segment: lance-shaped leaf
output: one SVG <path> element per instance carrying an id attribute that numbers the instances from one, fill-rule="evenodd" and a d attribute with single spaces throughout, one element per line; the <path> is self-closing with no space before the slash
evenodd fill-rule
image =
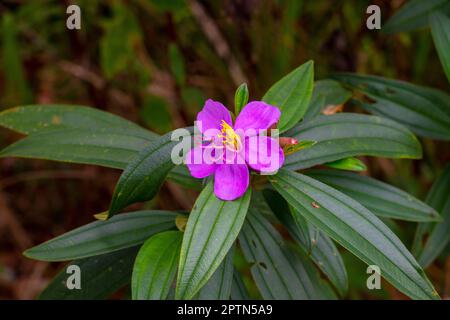
<path id="1" fill-rule="evenodd" d="M 120 169 L 124 169 L 135 156 L 158 137 L 158 135 L 142 128 L 129 121 L 109 113 L 89 107 L 68 105 L 30 105 L 10 109 L 0 112 L 0 125 L 15 131 L 31 135 L 4 149 L 0 154 L 0 157 L 13 157 L 34 158 L 74 163 L 91 164 Z M 176 166 L 168 175 L 168 179 L 189 188 L 200 189 L 201 181 L 192 177 L 184 166 Z"/>
<path id="2" fill-rule="evenodd" d="M 308 61 L 284 77 L 273 85 L 262 98 L 267 103 L 278 107 L 281 111 L 281 116 L 278 125 L 280 132 L 286 131 L 291 128 L 302 119 L 308 107 L 311 97 L 313 88 L 314 72 L 313 63 L 312 61 Z"/>
<path id="3" fill-rule="evenodd" d="M 21 133 L 30 134 L 50 129 L 80 129 L 92 131 L 97 131 L 105 133 L 113 129 L 115 133 L 119 127 L 123 134 L 143 138 L 152 141 L 157 135 L 125 119 L 110 113 L 89 107 L 73 105 L 27 105 L 8 109 L 0 113 L 0 126 L 2 126 Z"/>
<path id="4" fill-rule="evenodd" d="M 311 276 L 309 268 L 315 269 L 307 260 L 303 260 L 288 247 L 281 236 L 271 224 L 258 212 L 251 207 L 247 216 L 246 222 L 239 237 L 239 242 L 245 257 L 248 262 L 253 264 L 251 268 L 252 275 L 261 294 L 264 299 L 286 299 L 290 300 L 303 299 L 327 299 L 317 278 Z"/>
<path id="5" fill-rule="evenodd" d="M 450 13 L 450 3 L 446 0 L 411 0 L 406 3 L 395 15 L 388 20 L 386 24 L 382 28 L 383 33 L 390 33 L 405 32 L 414 30 L 428 26 L 429 19 L 429 15 L 435 12 L 440 12 L 448 14 Z"/>
<path id="6" fill-rule="evenodd" d="M 153 198 L 159 190 L 166 177 L 169 172 L 175 165 L 171 158 L 174 147 L 182 143 L 191 142 L 191 131 L 187 130 L 184 135 L 179 137 L 183 141 L 173 141 L 171 132 L 157 139 L 137 155 L 124 170 L 116 186 L 110 207 L 109 214 L 113 215 L 130 204 L 137 202 L 149 200 Z"/>
<path id="7" fill-rule="evenodd" d="M 430 16 L 430 23 L 435 46 L 442 64 L 445 73 L 450 83 L 450 17 L 438 12 Z"/>
<path id="8" fill-rule="evenodd" d="M 389 79 L 380 77 L 343 73 L 332 76 L 337 79 L 349 87 L 366 95 L 373 101 L 370 103 L 362 103 L 362 106 L 368 111 L 377 115 L 392 119 L 406 126 L 412 131 L 421 136 L 444 140 L 450 140 L 450 95 L 438 90 L 426 87 L 416 85 L 402 81 Z"/>
<path id="9" fill-rule="evenodd" d="M 415 237 L 413 252 L 418 258 L 419 262 L 424 268 L 428 266 L 443 252 L 450 240 L 450 165 L 448 165 L 442 174 L 441 174 L 433 185 L 427 197 L 426 202 L 431 206 L 441 213 L 442 221 L 438 223 L 429 223 L 419 224 Z"/>
<path id="10" fill-rule="evenodd" d="M 117 129 L 115 133 L 92 132 L 88 130 L 72 129 L 59 129 L 43 131 L 29 136 L 9 146 L 0 152 L 0 157 L 11 157 L 34 158 L 67 162 L 74 163 L 80 163 L 98 165 L 115 168 L 124 168 L 136 155 L 140 151 L 151 142 L 147 140 L 139 137 L 130 136 L 123 132 L 119 132 Z"/>
<path id="11" fill-rule="evenodd" d="M 74 261 L 68 266 L 78 266 L 81 273 L 80 279 L 81 283 L 81 289 L 67 288 L 67 282 L 72 283 L 68 278 L 72 275 L 66 272 L 66 267 L 54 278 L 44 291 L 37 297 L 42 300 L 82 300 L 105 299 L 130 282 L 133 264 L 138 248 L 133 247 L 110 253 Z"/>
<path id="12" fill-rule="evenodd" d="M 328 116 L 319 116 L 309 122 L 296 126 L 285 135 L 301 140 L 314 140 L 318 142 L 309 148 L 293 154 L 286 157 L 284 166 L 291 170 L 305 169 L 316 165 L 334 161 L 347 157 L 363 155 L 377 156 L 395 158 L 421 158 L 421 146 L 415 136 L 407 129 L 394 121 L 380 117 L 349 113 L 342 113 Z"/>
<path id="13" fill-rule="evenodd" d="M 435 290 L 418 263 L 392 231 L 367 209 L 353 199 L 342 193 L 314 179 L 298 173 L 282 169 L 271 180 L 274 187 L 289 203 L 297 209 L 295 212 L 302 215 L 310 222 L 369 265 L 377 265 L 381 270 L 383 277 L 404 293 L 414 299 L 438 299 L 439 295 Z"/>
<path id="14" fill-rule="evenodd" d="M 208 281 L 199 292 L 198 299 L 203 300 L 228 300 L 230 299 L 234 268 L 233 265 L 233 255 L 234 251 L 232 247 L 228 253 L 226 257 Z"/>
<path id="15" fill-rule="evenodd" d="M 369 177 L 353 173 L 331 170 L 313 170 L 306 173 L 307 175 L 324 183 L 346 194 L 360 203 L 373 213 L 379 216 L 403 220 L 424 222 L 431 221 L 436 221 L 440 219 L 439 214 L 431 207 L 407 193 L 395 187 Z"/>
<path id="16" fill-rule="evenodd" d="M 74 163 L 90 164 L 119 169 L 124 169 L 133 159 L 142 150 L 151 143 L 146 139 L 128 135 L 121 131 L 116 129 L 105 132 L 93 132 L 88 130 L 72 129 L 51 129 L 33 134 L 7 147 L 0 152 L 0 157 L 12 157 L 31 158 Z M 172 169 L 167 176 L 170 180 L 188 188 L 201 189 L 201 180 L 193 178 L 185 166 L 179 165 Z"/>
<path id="17" fill-rule="evenodd" d="M 176 292 L 176 299 L 192 299 L 196 294 L 206 283 L 217 269 L 233 244 L 238 235 L 244 221 L 248 208 L 251 196 L 251 188 L 239 199 L 232 201 L 223 201 L 218 199 L 213 192 L 213 184 L 211 180 L 198 197 L 190 215 L 185 231 L 181 250 Z"/>
<path id="18" fill-rule="evenodd" d="M 304 252 L 328 278 L 336 288 L 341 296 L 345 296 L 348 288 L 348 284 L 347 273 L 342 258 L 332 240 L 309 223 L 300 214 L 296 213 L 292 214 L 290 210 L 296 210 L 289 206 L 279 193 L 273 190 L 266 189 L 263 193 L 266 200 L 272 211 L 289 232 L 290 234 Z"/>
<path id="19" fill-rule="evenodd" d="M 243 108 L 248 102 L 249 96 L 249 92 L 248 87 L 246 83 L 242 83 L 237 89 L 235 93 L 235 99 L 234 97 L 235 107 L 235 114 L 238 115 Z"/>
<path id="20" fill-rule="evenodd" d="M 24 255 L 33 259 L 45 261 L 63 261 L 83 258 L 102 254 L 134 246 L 142 243 L 151 236 L 159 232 L 175 228 L 175 221 L 176 217 L 179 213 L 168 211 L 155 211 L 145 210 L 128 213 L 118 215 L 106 221 L 96 221 L 83 226 L 66 233 L 25 251 Z"/>
<path id="21" fill-rule="evenodd" d="M 232 283 L 230 295 L 230 299 L 233 300 L 247 300 L 250 298 L 249 297 L 248 293 L 241 276 L 237 269 L 234 269 Z"/>
<path id="22" fill-rule="evenodd" d="M 155 235 L 148 239 L 140 249 L 138 253 L 134 264 L 131 284 L 132 296 L 133 300 L 162 300 L 166 299 L 174 279 L 176 272 L 183 233 L 179 231 L 166 231 Z"/>

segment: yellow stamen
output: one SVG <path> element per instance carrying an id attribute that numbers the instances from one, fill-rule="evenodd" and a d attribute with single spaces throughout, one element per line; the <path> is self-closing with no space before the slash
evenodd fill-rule
<path id="1" fill-rule="evenodd" d="M 223 120 L 221 122 L 221 132 L 223 133 L 218 135 L 219 138 L 223 138 L 223 142 L 224 146 L 228 146 L 232 148 L 235 151 L 241 150 L 240 149 L 242 145 L 240 136 L 238 135 L 230 125 Z"/>

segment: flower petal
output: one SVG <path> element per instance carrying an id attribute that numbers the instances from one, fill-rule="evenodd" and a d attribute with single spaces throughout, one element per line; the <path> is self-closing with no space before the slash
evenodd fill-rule
<path id="1" fill-rule="evenodd" d="M 273 174 L 283 165 L 284 161 L 284 154 L 282 149 L 279 145 L 278 141 L 270 137 L 266 136 L 255 136 L 251 137 L 247 137 L 245 141 L 245 158 L 248 165 L 253 169 L 263 174 Z"/>
<path id="2" fill-rule="evenodd" d="M 203 108 L 197 115 L 197 120 L 200 126 L 199 128 L 204 135 L 206 132 L 206 138 L 210 138 L 217 135 L 217 130 L 221 130 L 221 125 L 222 119 L 230 125 L 232 125 L 232 120 L 231 115 L 228 109 L 222 104 L 211 99 L 207 99 Z M 208 135 L 208 129 L 211 132 Z"/>
<path id="3" fill-rule="evenodd" d="M 243 164 L 223 164 L 218 166 L 215 173 L 214 188 L 214 192 L 217 197 L 222 200 L 234 200 L 242 196 L 246 191 L 249 185 L 249 171 L 247 165 Z"/>
<path id="4" fill-rule="evenodd" d="M 211 149 L 209 149 L 203 146 L 197 146 L 189 151 L 186 157 L 185 162 L 192 176 L 196 178 L 204 178 L 214 173 L 217 167 L 217 166 L 214 162 L 213 153 L 211 153 Z"/>
<path id="5" fill-rule="evenodd" d="M 249 129 L 260 130 L 264 130 L 270 128 L 273 124 L 277 123 L 280 117 L 281 113 L 279 109 L 264 102 L 260 101 L 254 101 L 247 104 L 240 113 L 237 118 L 235 122 L 234 129 L 241 129 L 245 131 Z"/>

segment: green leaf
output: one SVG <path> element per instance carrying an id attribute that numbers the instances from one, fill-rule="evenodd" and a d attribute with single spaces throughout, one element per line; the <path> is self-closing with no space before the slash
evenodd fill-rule
<path id="1" fill-rule="evenodd" d="M 72 129 L 49 129 L 31 135 L 7 147 L 0 152 L 0 157 L 13 157 L 32 158 L 61 161 L 65 162 L 90 164 L 122 169 L 128 165 L 145 146 L 148 146 L 150 142 L 144 138 L 128 135 L 120 130 L 116 129 L 114 133 L 110 130 L 107 132 L 97 132 L 88 130 Z"/>
<path id="2" fill-rule="evenodd" d="M 369 265 L 376 265 L 380 267 L 383 277 L 404 293 L 414 299 L 439 299 L 438 295 L 418 263 L 392 231 L 386 226 L 374 215 L 359 203 L 340 192 L 316 180 L 298 173 L 281 169 L 277 175 L 271 177 L 271 181 L 276 190 L 293 206 L 298 210 L 294 212 L 300 214 L 310 222 Z"/>
<path id="3" fill-rule="evenodd" d="M 430 22 L 432 34 L 434 40 L 435 46 L 442 64 L 444 71 L 450 83 L 450 18 L 442 13 L 437 12 L 430 16 Z"/>
<path id="4" fill-rule="evenodd" d="M 173 148 L 183 142 L 175 141 L 172 140 L 172 132 L 169 133 L 157 139 L 137 155 L 127 166 L 123 172 L 116 186 L 111 203 L 109 212 L 110 217 L 127 206 L 133 203 L 152 199 L 159 190 L 168 173 L 175 165 L 171 159 L 171 155 Z M 192 130 L 186 130 L 185 136 L 179 137 L 183 139 L 188 137 L 192 134 Z"/>
<path id="5" fill-rule="evenodd" d="M 184 60 L 183 56 L 179 49 L 175 43 L 171 43 L 169 46 L 169 55 L 170 69 L 175 78 L 176 82 L 179 86 L 184 86 L 186 82 L 186 74 Z"/>
<path id="6" fill-rule="evenodd" d="M 345 89 L 338 81 L 328 79 L 316 81 L 315 83 L 310 105 L 305 114 L 303 121 L 305 122 L 310 120 L 314 118 L 322 112 L 324 108 L 330 105 L 335 105 L 333 106 L 341 105 L 345 103 L 351 98 L 352 94 L 349 90 Z"/>
<path id="7" fill-rule="evenodd" d="M 421 136 L 444 140 L 450 140 L 450 96 L 443 92 L 430 88 L 416 85 L 402 81 L 389 79 L 380 77 L 344 73 L 332 76 L 355 90 L 363 93 L 371 99 L 372 103 L 362 103 L 362 107 L 374 114 L 392 119 L 406 126 L 412 131 Z"/>
<path id="8" fill-rule="evenodd" d="M 158 135 L 116 115 L 89 107 L 68 105 L 30 105 L 10 109 L 0 112 L 0 125 L 20 133 L 31 134 L 0 152 L 0 157 L 14 157 L 33 158 L 76 163 L 91 164 L 120 169 L 124 169 L 133 158 L 143 149 L 156 139 Z M 201 180 L 193 178 L 185 166 L 176 166 L 168 175 L 168 179 L 189 188 L 201 189 Z"/>
<path id="9" fill-rule="evenodd" d="M 247 216 L 246 222 L 239 237 L 239 241 L 245 257 L 248 262 L 252 264 L 251 271 L 252 275 L 261 294 L 264 299 L 294 300 L 297 299 L 322 299 L 327 298 L 323 294 L 316 278 L 312 277 L 307 269 L 314 268 L 308 261 L 302 259 L 290 249 L 284 242 L 282 237 L 270 223 L 260 214 L 251 207 Z"/>
<path id="10" fill-rule="evenodd" d="M 247 300 L 250 298 L 249 297 L 248 293 L 241 276 L 237 269 L 235 268 L 233 272 L 233 276 L 231 290 L 230 296 L 231 300 Z"/>
<path id="11" fill-rule="evenodd" d="M 31 134 L 50 129 L 77 129 L 101 132 L 106 133 L 110 130 L 116 133 L 118 128 L 128 135 L 142 138 L 152 142 L 157 136 L 157 135 L 125 119 L 110 113 L 89 107 L 74 105 L 54 105 L 33 105 L 21 106 L 8 109 L 0 113 L 0 125 L 20 133 Z"/>
<path id="12" fill-rule="evenodd" d="M 327 163 L 323 164 L 326 166 L 332 168 L 344 170 L 357 171 L 366 171 L 367 169 L 366 165 L 360 160 L 356 158 L 352 157 L 348 158 L 346 158 Z"/>
<path id="13" fill-rule="evenodd" d="M 341 296 L 345 296 L 348 289 L 348 284 L 347 273 L 341 257 L 337 249 L 332 240 L 309 223 L 298 213 L 291 214 L 291 210 L 296 210 L 289 206 L 279 193 L 272 190 L 266 189 L 263 193 L 272 211 L 289 232 L 290 234 L 304 252 L 328 278 L 336 288 Z"/>
<path id="14" fill-rule="evenodd" d="M 143 149 L 156 139 L 158 135 L 116 115 L 89 107 L 69 105 L 31 105 L 12 108 L 0 113 L 0 125 L 20 133 L 30 134 L 30 136 L 12 145 L 3 151 L 0 156 L 11 156 L 98 165 L 120 169 L 124 169 L 131 160 Z M 197 189 L 201 188 L 201 180 L 193 178 L 185 166 L 177 166 L 169 173 L 168 178 L 184 186 Z"/>
<path id="15" fill-rule="evenodd" d="M 127 135 L 123 132 L 107 133 L 76 129 L 63 129 L 61 130 L 53 130 L 43 131 L 29 136 L 9 146 L 0 152 L 0 157 L 13 157 L 32 158 L 75 163 L 90 164 L 119 169 L 124 169 L 136 156 L 140 151 L 151 143 L 145 139 Z M 191 176 L 187 168 L 183 165 L 179 165 L 172 169 L 168 174 L 167 178 L 185 187 L 200 190 L 202 181 Z"/>
<path id="16" fill-rule="evenodd" d="M 245 219 L 251 196 L 251 188 L 239 199 L 232 201 L 223 201 L 218 199 L 213 192 L 213 182 L 210 181 L 197 199 L 189 218 L 184 235 L 181 251 L 176 293 L 176 299 L 192 299 L 196 294 L 206 283 L 216 270 L 228 252 L 237 237 Z"/>
<path id="17" fill-rule="evenodd" d="M 198 299 L 203 300 L 228 300 L 230 299 L 234 268 L 233 265 L 233 256 L 234 250 L 232 248 L 214 273 L 208 281 L 202 288 L 199 292 Z"/>
<path id="18" fill-rule="evenodd" d="M 134 265 L 131 283 L 132 295 L 133 300 L 162 300 L 166 299 L 176 274 L 177 265 L 181 244 L 183 233 L 179 231 L 168 231 L 156 234 L 149 238 L 140 249 L 137 255 Z"/>
<path id="19" fill-rule="evenodd" d="M 448 164 L 443 173 L 438 178 L 433 185 L 427 197 L 426 202 L 432 207 L 441 213 L 442 219 L 441 223 L 433 223 L 419 224 L 416 234 L 414 243 L 415 247 L 413 251 L 418 258 L 419 263 L 425 268 L 433 262 L 445 248 L 450 241 L 450 166 Z"/>
<path id="20" fill-rule="evenodd" d="M 248 102 L 249 96 L 249 92 L 248 87 L 246 83 L 242 83 L 237 89 L 235 93 L 235 99 L 234 97 L 235 107 L 235 115 L 238 116 L 242 109 Z"/>
<path id="21" fill-rule="evenodd" d="M 281 110 L 281 116 L 278 125 L 278 129 L 283 132 L 291 128 L 302 119 L 308 107 L 312 95 L 314 75 L 313 61 L 308 61 L 284 77 L 273 85 L 261 99 L 271 105 L 276 106 Z"/>
<path id="22" fill-rule="evenodd" d="M 133 263 L 138 249 L 137 247 L 133 247 L 110 253 L 71 262 L 69 265 L 75 265 L 79 267 L 81 271 L 81 289 L 73 289 L 71 290 L 66 287 L 66 283 L 71 274 L 66 273 L 66 267 L 54 278 L 44 291 L 37 297 L 42 300 L 82 300 L 105 299 L 130 282 Z"/>
<path id="23" fill-rule="evenodd" d="M 442 12 L 448 14 L 450 13 L 450 3 L 446 0 L 412 0 L 405 4 L 393 17 L 392 16 L 382 28 L 382 32 L 390 34 L 400 32 L 405 32 L 414 30 L 428 26 L 428 18 L 431 13 L 436 12 Z"/>
<path id="24" fill-rule="evenodd" d="M 33 259 L 45 261 L 61 261 L 77 259 L 98 255 L 134 246 L 142 243 L 152 235 L 163 231 L 175 228 L 175 218 L 180 213 L 168 211 L 153 211 L 145 210 L 121 214 L 104 221 L 96 221 L 83 226 L 66 233 L 25 251 L 24 255 Z"/>
<path id="25" fill-rule="evenodd" d="M 324 183 L 342 192 L 360 203 L 365 207 L 378 216 L 403 220 L 424 222 L 433 221 L 438 221 L 440 218 L 439 214 L 431 207 L 407 193 L 393 186 L 369 177 L 357 174 L 347 172 L 328 170 L 313 170 L 307 172 L 307 175 Z"/>
<path id="26" fill-rule="evenodd" d="M 380 117 L 349 113 L 342 113 L 328 116 L 319 116 L 309 122 L 299 125 L 287 132 L 286 136 L 294 137 L 300 141 L 304 139 L 317 140 L 316 144 L 309 148 L 286 157 L 284 166 L 291 170 L 305 169 L 313 166 L 338 160 L 343 158 L 364 155 L 397 158 L 420 158 L 422 153 L 420 144 L 415 136 L 403 126 L 391 120 Z"/>

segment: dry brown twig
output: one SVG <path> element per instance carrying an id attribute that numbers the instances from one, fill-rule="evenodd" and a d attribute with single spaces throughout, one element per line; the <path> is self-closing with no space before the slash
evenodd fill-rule
<path id="1" fill-rule="evenodd" d="M 248 82 L 235 56 L 233 55 L 227 42 L 214 21 L 207 13 L 201 4 L 194 0 L 190 0 L 189 4 L 191 12 L 204 33 L 213 46 L 216 52 L 227 64 L 230 75 L 235 85 L 238 86 L 244 82 Z"/>

